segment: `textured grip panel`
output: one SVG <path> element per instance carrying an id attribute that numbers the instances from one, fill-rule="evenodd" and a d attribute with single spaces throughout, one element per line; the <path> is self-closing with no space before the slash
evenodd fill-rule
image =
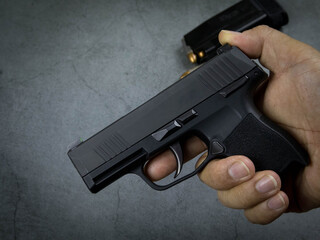
<path id="1" fill-rule="evenodd" d="M 273 170 L 281 175 L 291 166 L 305 166 L 307 163 L 306 154 L 299 154 L 304 150 L 296 149 L 295 144 L 291 144 L 292 139 L 287 139 L 276 131 L 266 126 L 251 114 L 248 114 L 246 117 L 225 140 L 224 143 L 227 149 L 227 152 L 233 155 L 244 155 L 250 158 L 255 163 L 256 171 L 265 170 Z"/>

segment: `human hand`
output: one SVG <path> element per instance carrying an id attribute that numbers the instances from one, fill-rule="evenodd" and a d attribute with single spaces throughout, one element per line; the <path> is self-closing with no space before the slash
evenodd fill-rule
<path id="1" fill-rule="evenodd" d="M 296 175 L 290 177 L 281 183 L 280 177 L 274 172 L 269 170 L 257 172 L 251 160 L 244 156 L 233 156 L 216 161 L 211 161 L 199 175 L 200 179 L 209 186 L 217 190 L 219 199 L 225 206 L 244 210 L 245 215 L 250 222 L 264 224 L 270 223 L 286 211 L 304 212 L 320 206 L 320 53 L 311 47 L 267 26 L 260 26 L 242 33 L 222 31 L 218 37 L 222 45 L 227 43 L 238 47 L 251 58 L 259 58 L 262 65 L 270 70 L 270 77 L 266 88 L 258 93 L 256 103 L 264 114 L 292 134 L 308 152 L 310 157 L 310 164 Z M 145 168 L 147 175 L 153 180 L 158 180 L 170 174 L 176 167 L 173 153 L 168 149 L 167 151 L 148 162 Z M 183 148 L 186 161 L 191 159 L 206 149 L 206 145 L 196 136 L 186 140 Z M 203 155 L 198 161 L 198 165 L 207 157 Z"/>

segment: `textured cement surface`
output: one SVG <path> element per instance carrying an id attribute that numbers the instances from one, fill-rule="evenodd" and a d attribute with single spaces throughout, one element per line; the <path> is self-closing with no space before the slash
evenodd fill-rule
<path id="1" fill-rule="evenodd" d="M 73 1 L 50 0 L 44 1 L 10 1 L 0 0 L 0 209 L 0 239 L 220 239 L 320 239 L 320 209 L 302 214 L 286 214 L 270 225 L 260 226 L 248 223 L 240 211 L 225 208 L 218 202 L 216 192 L 208 188 L 195 177 L 167 191 L 157 192 L 148 187 L 139 177 L 131 175 L 126 176 L 95 195 L 88 191 L 66 154 L 67 145 L 79 137 L 87 138 L 171 84 L 187 69 L 191 67 L 184 56 L 180 41 L 183 35 L 203 21 L 236 2 L 235 0 L 167 1 L 144 0 L 130 1 L 121 0 Z M 319 0 L 291 1 L 280 0 L 290 17 L 290 23 L 283 28 L 284 32 L 315 47 L 320 49 L 320 4 Z"/>

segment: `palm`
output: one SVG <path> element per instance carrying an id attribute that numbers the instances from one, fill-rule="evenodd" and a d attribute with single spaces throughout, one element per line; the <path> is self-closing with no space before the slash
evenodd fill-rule
<path id="1" fill-rule="evenodd" d="M 318 183 L 320 182 L 319 170 L 320 166 L 320 119 L 317 118 L 320 114 L 320 108 L 318 105 L 320 101 L 320 68 L 319 70 L 320 57 L 309 58 L 308 51 L 300 51 L 295 48 L 293 53 L 286 52 L 290 49 L 290 44 L 285 51 L 280 51 L 276 53 L 276 58 L 282 63 L 277 65 L 276 71 L 272 74 L 265 92 L 263 96 L 262 107 L 263 112 L 293 135 L 307 150 L 309 154 L 311 162 L 299 175 L 296 181 L 296 188 L 298 199 L 294 199 L 298 202 L 298 206 L 291 206 L 290 210 L 299 211 L 304 211 L 316 207 L 320 200 L 320 187 Z M 286 56 L 291 56 L 290 60 Z"/>

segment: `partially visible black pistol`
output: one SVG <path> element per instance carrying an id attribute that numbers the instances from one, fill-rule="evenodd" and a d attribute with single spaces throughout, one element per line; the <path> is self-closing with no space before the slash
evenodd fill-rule
<path id="1" fill-rule="evenodd" d="M 221 30 L 231 30 L 241 32 L 247 30 L 256 26 L 264 24 L 277 29 L 288 23 L 288 16 L 285 10 L 274 0 L 243 0 L 209 19 L 185 35 L 183 39 L 183 44 L 185 45 L 188 58 L 191 62 L 200 64 L 210 59 L 216 55 L 217 49 L 221 46 L 218 39 L 218 35 Z"/>
<path id="2" fill-rule="evenodd" d="M 252 159 L 257 171 L 267 169 L 274 170 L 282 176 L 289 169 L 294 168 L 298 169 L 308 164 L 308 156 L 305 150 L 285 131 L 262 115 L 256 108 L 253 101 L 254 92 L 267 78 L 267 74 L 257 65 L 236 47 L 226 45 L 218 49 L 218 55 L 185 77 L 181 79 L 142 105 L 85 141 L 75 145 L 69 150 L 68 155 L 89 189 L 93 192 L 97 192 L 129 172 L 140 176 L 152 187 L 157 190 L 164 190 L 194 175 L 203 169 L 208 162 L 214 159 L 234 155 L 245 155 Z M 144 167 L 148 160 L 170 148 L 176 157 L 177 165 L 176 176 L 180 174 L 183 164 L 183 152 L 180 145 L 180 141 L 194 135 L 199 137 L 208 147 L 208 155 L 205 161 L 192 172 L 165 185 L 160 185 L 150 180 L 144 173 Z"/>

